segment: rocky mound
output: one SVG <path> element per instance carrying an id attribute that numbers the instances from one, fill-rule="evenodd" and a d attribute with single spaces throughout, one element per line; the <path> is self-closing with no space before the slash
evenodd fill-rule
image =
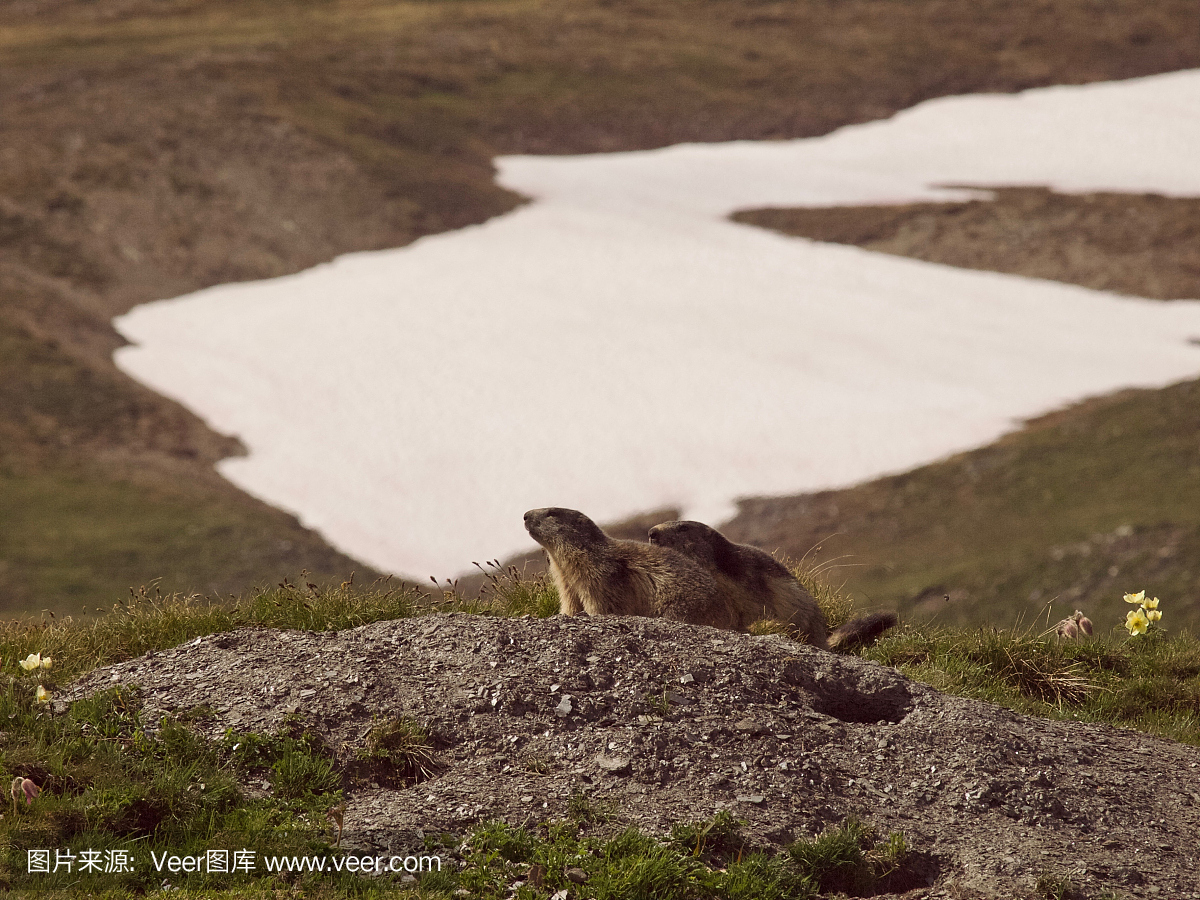
<path id="1" fill-rule="evenodd" d="M 619 820 L 655 832 L 727 809 L 747 823 L 742 832 L 755 844 L 780 847 L 854 814 L 882 832 L 901 831 L 922 860 L 927 884 L 915 897 L 1010 897 L 1031 895 L 1039 875 L 1067 875 L 1090 896 L 1200 898 L 1200 750 L 1123 729 L 1028 718 L 989 704 L 946 696 L 878 664 L 819 651 L 776 636 L 751 636 L 638 617 L 510 619 L 454 614 L 383 622 L 334 634 L 248 629 L 205 638 L 88 674 L 63 695 L 68 701 L 117 684 L 140 686 L 148 720 L 208 703 L 216 713 L 198 721 L 214 737 L 226 730 L 272 732 L 296 715 L 348 765 L 380 722 L 407 716 L 428 727 L 436 750 L 428 778 L 400 789 L 369 785 L 350 792 L 342 846 L 395 854 L 419 847 L 424 832 L 464 832 L 477 821 L 496 818 L 517 824 L 562 816 L 577 791 L 615 805 Z"/>

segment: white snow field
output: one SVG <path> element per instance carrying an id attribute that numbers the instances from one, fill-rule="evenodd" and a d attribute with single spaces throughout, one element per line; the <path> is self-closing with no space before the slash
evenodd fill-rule
<path id="1" fill-rule="evenodd" d="M 265 501 L 293 512 L 342 550 L 385 571 L 444 577 L 533 545 L 521 526 L 525 509 L 549 505 L 576 507 L 603 522 L 671 503 L 696 518 L 719 522 L 739 496 L 784 494 L 852 484 L 988 443 L 1033 415 L 1126 386 L 1162 386 L 1200 372 L 1200 302 L 1148 302 L 1045 281 L 958 269 L 777 235 L 726 220 L 738 208 L 946 200 L 973 195 L 938 185 L 1048 185 L 1063 191 L 1109 190 L 1200 196 L 1200 70 L 1120 82 L 934 100 L 888 119 L 801 141 L 676 146 L 656 151 L 557 158 L 499 158 L 499 182 L 534 201 L 486 224 L 426 238 L 402 249 L 346 256 L 295 276 L 218 287 L 136 308 L 115 323 L 132 345 L 115 354 L 123 371 L 196 411 L 217 430 L 241 437 L 251 453 L 219 464 L 222 475 Z"/>

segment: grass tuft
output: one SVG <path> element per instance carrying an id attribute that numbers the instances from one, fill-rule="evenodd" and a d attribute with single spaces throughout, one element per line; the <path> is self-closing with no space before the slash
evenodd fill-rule
<path id="1" fill-rule="evenodd" d="M 358 780 L 371 781 L 386 787 L 404 787 L 432 777 L 437 767 L 436 753 L 427 730 L 408 717 L 393 717 L 374 726 L 367 735 L 365 747 L 358 752 L 354 768 Z"/>
<path id="2" fill-rule="evenodd" d="M 779 854 L 749 849 L 738 831 L 741 824 L 725 810 L 708 820 L 677 825 L 664 840 L 630 827 L 608 835 L 583 836 L 571 820 L 528 828 L 492 822 L 480 827 L 464 845 L 467 849 L 458 875 L 441 874 L 438 886 L 488 900 L 510 896 L 513 882 L 525 882 L 526 897 L 548 897 L 560 890 L 569 890 L 571 895 L 606 900 L 717 897 L 729 900 L 806 900 L 828 890 L 866 897 L 887 890 L 904 890 L 924 882 L 910 867 L 902 835 L 894 834 L 880 842 L 870 828 L 852 819 L 812 840 L 798 842 Z M 574 868 L 574 882 L 566 873 Z"/>
<path id="3" fill-rule="evenodd" d="M 855 615 L 853 598 L 841 585 L 837 585 L 828 578 L 829 571 L 837 565 L 837 559 L 820 563 L 807 557 L 797 562 L 785 559 L 785 563 L 791 572 L 812 595 L 820 608 L 831 631 L 850 620 Z"/>
<path id="4" fill-rule="evenodd" d="M 538 618 L 547 618 L 560 612 L 560 601 L 557 589 L 549 575 L 542 573 L 531 577 L 514 565 L 502 566 L 497 560 L 488 564 L 486 568 L 477 564 L 486 580 L 478 598 L 472 601 L 460 601 L 453 597 L 447 598 L 468 611 L 513 616 L 529 615 Z"/>
<path id="5" fill-rule="evenodd" d="M 238 600 L 223 601 L 192 595 L 163 595 L 152 587 L 138 588 L 127 603 L 115 605 L 104 617 L 81 619 L 49 617 L 40 621 L 14 620 L 0 625 L 0 654 L 5 670 L 17 671 L 13 661 L 34 652 L 54 659 L 54 677 L 67 680 L 97 667 L 130 659 L 150 651 L 169 648 L 195 637 L 255 626 L 316 631 L 337 631 L 381 620 L 402 618 L 430 610 L 423 594 L 411 586 L 390 587 L 385 580 L 360 590 L 347 581 L 335 589 L 299 588 L 286 578 L 277 588 L 257 591 Z"/>
<path id="6" fill-rule="evenodd" d="M 992 628 L 961 630 L 945 627 L 899 628 L 862 655 L 897 668 L 915 680 L 926 682 L 945 692 L 1001 704 L 1020 712 L 1054 718 L 1100 722 L 1142 730 L 1172 740 L 1200 745 L 1200 642 L 1185 631 L 1175 635 L 1155 634 L 1132 638 L 1111 634 L 1074 641 Z"/>

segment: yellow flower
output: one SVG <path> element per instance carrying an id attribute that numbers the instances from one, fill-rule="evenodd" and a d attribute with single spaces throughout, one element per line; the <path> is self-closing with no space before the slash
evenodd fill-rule
<path id="1" fill-rule="evenodd" d="M 1154 609 L 1147 609 L 1145 614 L 1149 622 L 1155 622 L 1160 620 L 1162 615 L 1161 611 Z"/>
<path id="2" fill-rule="evenodd" d="M 1140 604 L 1145 600 L 1145 592 L 1144 590 L 1136 594 L 1132 594 L 1128 593 L 1124 595 L 1124 602 Z"/>
<path id="3" fill-rule="evenodd" d="M 1146 618 L 1146 614 L 1139 609 L 1133 609 L 1125 614 L 1125 627 L 1129 629 L 1129 634 L 1146 634 L 1146 628 L 1150 626 L 1150 620 Z"/>
<path id="4" fill-rule="evenodd" d="M 1144 600 L 1140 603 L 1143 609 L 1152 610 L 1156 610 L 1160 602 L 1157 596 L 1151 600 Z"/>
<path id="5" fill-rule="evenodd" d="M 36 698 L 39 703 L 45 703 L 49 702 L 52 696 L 52 693 L 48 691 L 41 685 L 39 685 L 36 694 Z"/>
<path id="6" fill-rule="evenodd" d="M 31 654 L 24 660 L 18 661 L 21 668 L 27 671 L 31 671 L 42 666 L 42 660 L 39 652 L 36 654 Z"/>

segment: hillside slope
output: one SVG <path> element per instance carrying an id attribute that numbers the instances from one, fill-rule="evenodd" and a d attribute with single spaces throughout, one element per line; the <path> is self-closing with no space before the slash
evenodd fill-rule
<path id="1" fill-rule="evenodd" d="M 1123 593 L 1145 588 L 1170 602 L 1174 627 L 1200 625 L 1200 384 L 1193 380 L 1158 391 L 1132 391 L 1086 402 L 1035 421 L 994 445 L 900 475 L 853 488 L 799 497 L 746 500 L 729 534 L 800 557 L 823 542 L 825 558 L 843 554 L 845 586 L 861 598 L 946 622 L 1033 622 L 1049 600 L 1060 599 L 1053 620 L 1081 606 L 1096 620 L 1116 622 L 1124 617 Z M 1067 196 L 1036 188 L 998 190 L 996 201 L 849 209 L 757 210 L 737 214 L 737 220 L 812 239 L 842 242 L 939 263 L 1048 278 L 1155 299 L 1200 298 L 1200 199 L 1104 194 Z"/>
<path id="2" fill-rule="evenodd" d="M 107 322 L 136 304 L 227 281 L 284 275 L 345 252 L 402 245 L 426 234 L 485 220 L 520 202 L 492 184 L 491 156 L 511 152 L 560 153 L 644 148 L 682 141 L 809 136 L 892 113 L 932 96 L 1131 77 L 1200 65 L 1196 7 L 1190 0 L 949 3 L 901 0 L 761 4 L 740 0 L 671 5 L 605 0 L 400 3 L 352 0 L 284 4 L 222 0 L 58 2 L 5 2 L 0 47 L 7 91 L 0 127 L 0 484 L 0 611 L 106 605 L 133 585 L 161 577 L 165 588 L 231 592 L 301 569 L 336 580 L 358 566 L 290 518 L 239 493 L 214 476 L 211 463 L 239 448 L 182 409 L 126 380 L 110 363 L 119 340 Z"/>

